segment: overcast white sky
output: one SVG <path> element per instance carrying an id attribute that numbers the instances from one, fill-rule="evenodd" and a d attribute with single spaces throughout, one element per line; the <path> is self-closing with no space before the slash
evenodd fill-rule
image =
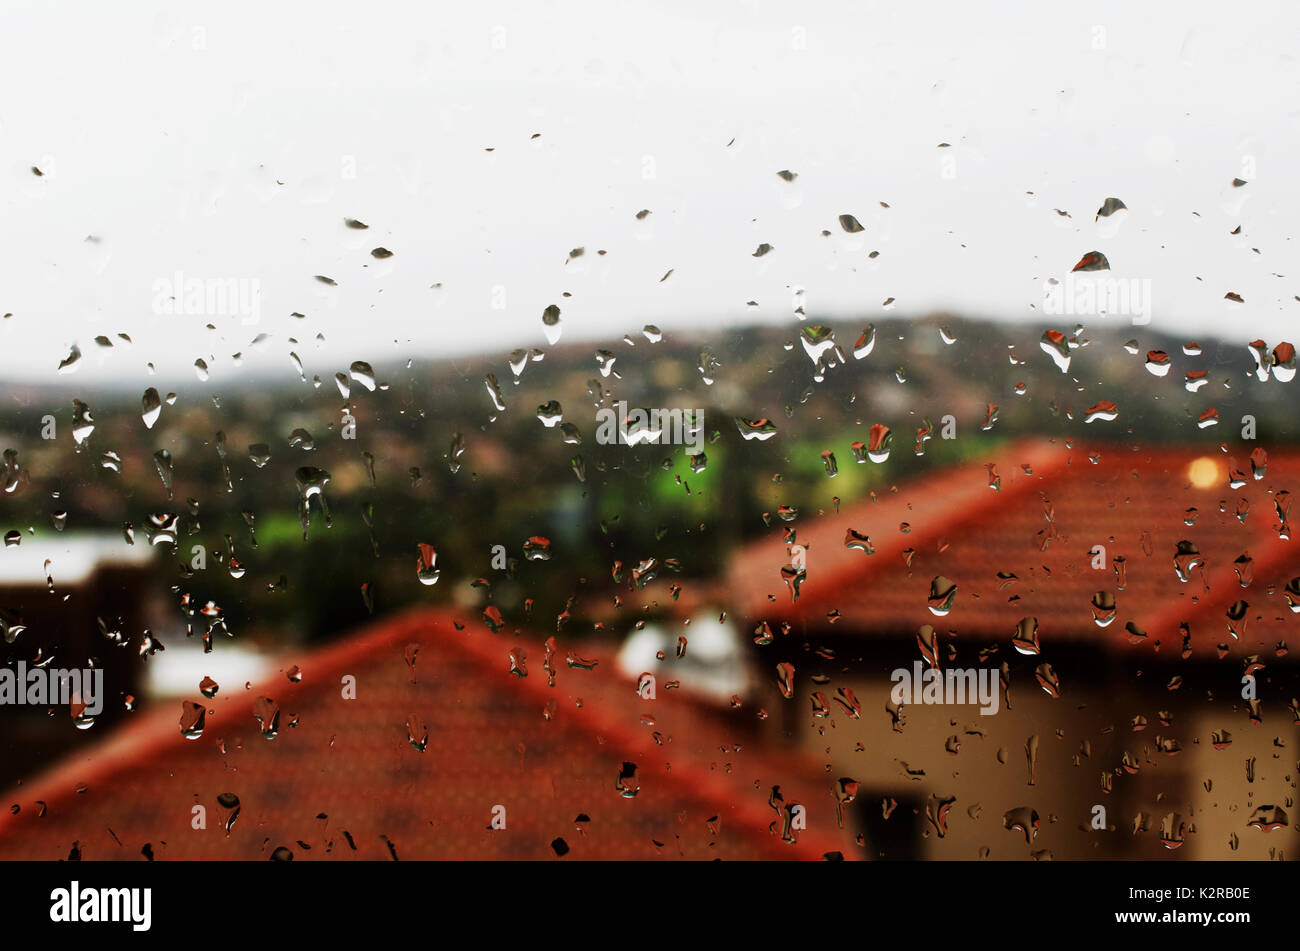
<path id="1" fill-rule="evenodd" d="M 794 326 L 790 287 L 804 286 L 809 314 L 871 318 L 891 296 L 900 315 L 945 308 L 978 316 L 1036 318 L 1045 277 L 1063 277 L 1085 251 L 1103 250 L 1116 276 L 1152 280 L 1154 327 L 1197 336 L 1296 338 L 1300 74 L 1294 49 L 1300 6 L 1292 2 L 1041 3 L 537 2 L 79 3 L 6 1 L 0 17 L 0 307 L 0 373 L 48 381 L 74 341 L 86 354 L 70 383 L 110 378 L 144 383 L 146 359 L 164 376 L 194 377 L 194 359 L 207 359 L 216 386 L 261 365 L 294 380 L 290 348 L 323 378 L 351 362 L 546 345 L 539 315 L 550 302 L 562 306 L 564 340 L 620 336 L 651 320 L 668 332 L 761 320 Z M 180 271 L 188 278 L 260 281 L 261 320 L 153 313 L 154 283 Z M 1117 236 L 1100 237 L 1092 215 L 1109 195 L 1132 209 Z M 136 340 L 131 351 L 99 351 L 93 336 L 124 331 Z M 271 337 L 241 370 L 229 360 L 260 332 Z M 855 213 L 867 230 L 848 236 L 836 225 L 839 213 Z M 370 231 L 346 230 L 344 216 L 367 221 Z M 377 245 L 395 253 L 382 263 L 368 254 Z M 1229 313 L 1226 291 L 1246 299 Z"/>

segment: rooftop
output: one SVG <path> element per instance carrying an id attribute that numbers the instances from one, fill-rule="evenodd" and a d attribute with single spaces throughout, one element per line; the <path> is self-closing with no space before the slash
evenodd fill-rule
<path id="1" fill-rule="evenodd" d="M 1108 445 L 1035 440 L 1013 444 L 979 462 L 951 467 L 818 519 L 804 518 L 787 524 L 806 551 L 806 574 L 795 602 L 780 570 L 791 561 L 791 548 L 778 531 L 738 552 L 726 573 L 727 600 L 734 615 L 756 621 L 803 623 L 831 630 L 830 612 L 838 611 L 834 629 L 847 634 L 912 634 L 923 624 L 991 637 L 1009 637 L 1024 616 L 1040 620 L 1042 642 L 1083 641 L 1117 647 L 1147 645 L 1175 654 L 1183 648 L 1179 625 L 1188 622 L 1193 651 L 1207 651 L 1226 641 L 1245 651 L 1272 649 L 1287 635 L 1283 623 L 1292 611 L 1284 587 L 1300 570 L 1300 555 L 1282 531 L 1282 513 L 1289 509 L 1288 489 L 1300 475 L 1300 453 L 1257 454 L 1253 470 L 1250 447 L 1225 452 L 1204 448 L 1131 449 Z M 957 584 L 949 614 L 930 610 L 931 582 L 940 576 Z M 1115 620 L 1101 627 L 1094 618 L 1093 596 L 1101 590 L 1114 596 Z M 1186 579 L 1181 581 L 1174 562 L 1181 542 L 1190 542 L 1200 555 L 1185 558 Z M 1228 608 L 1248 601 L 1245 616 L 1229 631 Z M 868 537 L 870 553 L 849 531 Z"/>
<path id="2" fill-rule="evenodd" d="M 450 612 L 421 608 L 355 632 L 339 644 L 287 659 L 281 670 L 261 684 L 222 684 L 196 740 L 180 735 L 180 704 L 156 707 L 93 746 L 9 791 L 20 811 L 0 814 L 0 859 L 61 859 L 76 850 L 83 859 L 132 859 L 147 847 L 157 859 L 259 859 L 285 845 L 299 858 L 418 859 L 668 858 L 819 858 L 829 851 L 858 852 L 851 833 L 838 827 L 825 767 L 757 737 L 755 710 L 727 711 L 694 702 L 688 689 L 661 684 L 655 700 L 642 699 L 635 685 L 617 673 L 610 650 L 557 644 L 554 687 L 548 686 L 542 638 L 491 634 L 478 625 L 461 628 Z M 782 841 L 780 813 L 769 801 L 776 785 L 786 805 L 803 801 L 816 819 L 790 843 Z M 267 739 L 253 713 L 257 704 L 269 724 L 278 705 L 278 735 Z M 225 833 L 231 810 L 217 799 L 228 792 L 238 797 L 238 816 Z M 494 806 L 505 806 L 506 829 L 491 829 Z M 206 829 L 191 828 L 196 804 L 206 811 Z M 594 670 L 568 666 L 569 651 L 584 662 L 597 661 Z M 355 700 L 343 697 L 347 677 L 355 678 Z M 511 649 L 524 669 L 526 677 L 512 672 Z"/>

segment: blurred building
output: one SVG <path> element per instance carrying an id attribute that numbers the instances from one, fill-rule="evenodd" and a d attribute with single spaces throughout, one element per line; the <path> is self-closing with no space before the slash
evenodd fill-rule
<path id="1" fill-rule="evenodd" d="M 133 859 L 259 859 L 284 846 L 297 858 L 478 859 L 820 858 L 829 853 L 860 856 L 854 817 L 840 814 L 836 785 L 814 758 L 758 739 L 752 710 L 730 712 L 697 700 L 665 676 L 654 691 L 619 673 L 610 648 L 561 642 L 548 657 L 545 638 L 491 633 L 479 623 L 465 625 L 453 611 L 418 609 L 355 632 L 332 646 L 287 657 L 267 681 L 221 683 L 213 699 L 201 697 L 148 711 L 9 793 L 19 811 L 0 814 L 0 857 L 8 859 Z M 205 712 L 198 722 L 193 701 Z"/>
<path id="2" fill-rule="evenodd" d="M 773 641 L 752 651 L 756 666 L 774 685 L 778 663 L 793 664 L 795 692 L 782 706 L 790 744 L 830 757 L 834 770 L 858 778 L 864 794 L 908 797 L 928 815 L 925 858 L 1109 857 L 1277 858 L 1296 848 L 1296 825 L 1286 823 L 1295 795 L 1297 760 L 1292 744 L 1300 717 L 1290 645 L 1300 603 L 1300 559 L 1290 539 L 1288 486 L 1300 475 L 1300 455 L 1184 448 L 1136 451 L 1126 447 L 1037 440 L 1005 446 L 982 463 L 953 467 L 817 519 L 804 519 L 737 553 L 727 575 L 726 596 L 736 618 Z M 976 706 L 910 704 L 891 710 L 891 673 L 919 661 L 927 668 L 995 668 L 1006 690 L 998 715 L 982 716 Z M 801 546 L 806 572 L 793 601 L 792 545 Z M 1243 674 L 1257 679 L 1258 704 L 1242 699 Z M 847 688 L 862 710 L 851 715 L 837 689 Z M 1097 805 L 1105 808 L 1105 831 L 1091 828 Z M 1040 828 L 1026 838 L 1023 817 L 1036 815 Z"/>
<path id="3" fill-rule="evenodd" d="M 126 714 L 125 697 L 139 694 L 142 664 L 138 650 L 128 644 L 144 628 L 152 551 L 146 545 L 126 545 L 121 536 L 66 535 L 46 541 L 29 539 L 0 552 L 0 619 L 6 636 L 0 642 L 0 665 L 12 667 L 21 659 L 29 669 L 39 664 L 65 669 L 95 667 L 103 669 L 106 697 L 93 729 L 75 730 L 67 707 L 0 706 L 0 780 L 7 783 L 93 739 Z"/>
<path id="4" fill-rule="evenodd" d="M 1300 472 L 1300 456 L 1182 448 L 1154 450 L 1039 440 L 1001 445 L 983 461 L 950 467 L 820 516 L 804 515 L 739 551 L 718 583 L 683 586 L 674 617 L 648 622 L 620 646 L 506 628 L 494 634 L 471 607 L 415 610 L 342 637 L 332 647 L 298 649 L 252 672 L 218 663 L 224 639 L 207 658 L 219 690 L 207 699 L 190 664 L 168 676 L 170 699 L 113 730 L 85 731 L 96 741 L 9 790 L 18 812 L 0 814 L 0 855 L 10 858 L 261 858 L 282 846 L 298 857 L 413 858 L 822 858 L 1278 858 L 1295 851 L 1296 730 L 1300 707 L 1289 645 L 1300 599 L 1300 561 L 1290 545 L 1288 486 Z M 984 717 L 975 705 L 893 704 L 891 673 L 917 664 L 997 671 L 999 712 Z M 1241 697 L 1245 673 L 1256 679 L 1258 700 Z"/>

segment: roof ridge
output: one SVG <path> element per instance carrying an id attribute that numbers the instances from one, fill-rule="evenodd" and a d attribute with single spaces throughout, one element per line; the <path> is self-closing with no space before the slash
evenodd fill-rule
<path id="1" fill-rule="evenodd" d="M 635 751 L 642 762 L 637 765 L 644 768 L 646 761 L 663 768 L 660 775 L 668 777 L 694 798 L 708 801 L 712 805 L 725 805 L 738 814 L 743 828 L 768 837 L 767 828 L 773 816 L 769 806 L 735 798 L 733 785 L 723 780 L 713 771 L 703 769 L 700 764 L 687 760 L 687 775 L 683 775 L 681 760 L 670 759 L 650 737 L 629 727 L 619 720 L 605 721 L 589 703 L 571 707 L 569 713 L 585 731 L 597 736 L 612 736 L 622 747 Z M 808 830 L 792 846 L 795 852 L 811 857 L 818 857 L 843 845 L 832 837 L 813 835 Z M 492 650 L 481 638 L 471 638 L 462 645 L 468 655 L 474 656 L 487 669 L 502 669 Z M 514 682 L 516 687 L 530 693 L 540 701 L 554 697 L 553 689 L 542 681 L 525 677 Z M 606 680 L 607 685 L 616 679 L 625 683 L 630 691 L 636 691 L 632 679 L 617 673 Z M 779 756 L 785 766 L 794 766 L 801 756 Z M 707 721 L 697 718 L 694 722 L 698 726 Z M 707 727 L 712 733 L 714 724 L 708 723 Z"/>
<path id="2" fill-rule="evenodd" d="M 105 740 L 53 763 L 19 788 L 32 799 L 53 807 L 76 797 L 78 785 L 108 782 L 121 771 L 160 755 L 196 756 L 203 747 L 175 744 L 178 730 L 175 709 L 165 702 L 137 719 L 113 729 Z M 301 688 L 310 693 L 325 690 L 333 675 L 384 648 L 421 634 L 432 635 L 486 673 L 503 669 L 504 643 L 468 632 L 448 608 L 416 606 L 356 630 L 352 637 L 311 650 L 300 662 L 317 673 Z M 604 704 L 576 703 L 567 707 L 565 719 L 570 727 L 597 738 L 606 737 L 639 759 L 641 767 L 658 768 L 658 775 L 690 797 L 729 813 L 743 830 L 755 838 L 770 839 L 769 826 L 774 816 L 769 806 L 736 796 L 736 784 L 727 781 L 687 752 L 671 761 L 649 737 L 616 719 L 602 719 Z M 834 836 L 805 830 L 791 846 L 792 857 L 815 858 L 843 846 Z M 244 690 L 207 701 L 219 707 L 247 701 L 247 697 L 283 692 L 280 668 Z M 510 687 L 538 700 L 540 705 L 557 695 L 542 678 L 513 678 Z M 798 766 L 801 757 L 777 750 L 773 760 L 787 769 Z M 601 687 L 628 680 L 628 690 L 635 690 L 626 677 L 616 671 L 597 682 Z M 7 810 L 0 814 L 0 836 L 18 820 Z M 696 718 L 693 722 L 714 733 L 715 724 Z M 809 760 L 803 778 L 811 777 L 814 770 Z"/>
<path id="3" fill-rule="evenodd" d="M 48 806 L 57 804 L 75 795 L 77 785 L 110 777 L 128 765 L 165 751 L 180 749 L 188 755 L 194 748 L 171 746 L 177 723 L 174 706 L 163 701 L 157 707 L 113 728 L 102 742 L 77 750 L 38 771 L 30 782 L 23 782 L 22 786 L 35 800 L 44 802 Z M 359 628 L 362 632 L 375 628 L 368 636 L 319 647 L 313 654 L 313 662 L 324 661 L 325 665 L 335 666 L 355 658 L 397 635 L 401 629 L 398 625 L 412 615 L 428 616 L 429 608 L 416 608 L 394 615 L 390 620 Z M 278 669 L 255 683 L 250 682 L 245 694 L 264 694 L 279 686 Z M 228 693 L 208 698 L 207 702 L 218 707 L 233 704 L 242 695 Z M 0 835 L 13 818 L 13 813 L 0 812 Z M 318 684 L 309 681 L 307 690 L 315 689 Z"/>

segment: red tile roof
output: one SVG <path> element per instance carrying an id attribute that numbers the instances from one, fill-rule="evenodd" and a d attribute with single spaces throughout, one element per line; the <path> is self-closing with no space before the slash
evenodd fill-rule
<path id="1" fill-rule="evenodd" d="M 376 859 L 403 859 L 553 859 L 553 840 L 564 839 L 570 859 L 707 858 L 816 858 L 837 849 L 850 859 L 860 850 L 835 822 L 829 775 L 816 762 L 754 742 L 754 710 L 720 711 L 695 704 L 683 691 L 658 688 L 656 700 L 643 700 L 600 647 L 578 650 L 601 661 L 594 670 L 569 669 L 564 659 L 572 644 L 559 644 L 555 688 L 548 686 L 540 638 L 490 633 L 478 623 L 459 631 L 447 611 L 417 609 L 353 634 L 335 645 L 284 660 L 302 666 L 302 682 L 292 683 L 283 672 L 256 686 L 222 684 L 200 739 L 186 740 L 179 732 L 179 704 L 157 707 L 89 749 L 9 793 L 21 812 L 0 814 L 0 859 L 66 859 L 75 844 L 84 860 L 137 858 L 147 842 L 158 859 L 258 859 L 285 845 L 300 859 L 318 857 Z M 769 829 L 779 814 L 768 802 L 772 786 L 780 785 L 786 803 L 807 803 L 809 827 L 790 845 Z M 251 709 L 261 695 L 279 701 L 279 736 L 265 740 Z M 223 792 L 238 795 L 241 812 L 227 836 L 217 800 Z M 636 763 L 639 794 L 625 799 L 615 787 L 624 762 Z M 428 726 L 427 748 L 419 753 L 409 741 L 407 720 L 415 714 Z M 527 677 L 511 674 L 508 651 L 523 647 Z M 506 806 L 506 830 L 490 830 L 493 806 Z M 191 829 L 192 807 L 206 807 L 207 829 Z M 342 677 L 356 677 L 356 699 L 342 698 Z M 413 671 L 404 659 L 418 646 Z"/>
<path id="2" fill-rule="evenodd" d="M 827 612 L 841 612 L 833 631 L 879 635 L 912 635 L 923 624 L 989 638 L 1009 639 L 1021 617 L 1038 617 L 1042 642 L 1089 641 L 1122 648 L 1134 642 L 1125 626 L 1130 620 L 1149 636 L 1138 644 L 1175 655 L 1183 648 L 1178 624 L 1189 622 L 1193 651 L 1205 652 L 1226 641 L 1248 654 L 1271 648 L 1287 635 L 1289 611 L 1281 589 L 1300 569 L 1295 542 L 1280 538 L 1276 503 L 1287 489 L 1300 488 L 1300 454 L 1272 453 L 1262 479 L 1252 478 L 1249 446 L 1226 455 L 1214 446 L 1145 449 L 1036 440 L 1014 444 L 977 463 L 948 468 L 871 501 L 861 502 L 820 518 L 794 521 L 798 543 L 806 547 L 807 574 L 795 603 L 779 572 L 792 559 L 781 530 L 738 553 L 728 572 L 731 611 L 741 618 L 828 627 Z M 950 614 L 936 617 L 927 606 L 931 582 L 938 575 L 956 582 L 957 594 Z M 1180 582 L 1173 562 L 1179 541 L 1195 543 L 1206 565 Z M 1090 604 L 1095 591 L 1113 592 L 1118 616 L 1104 629 L 1094 622 Z M 1189 464 L 1208 456 L 1219 469 L 1209 488 L 1196 488 L 1188 478 Z M 1227 609 L 1242 599 L 1249 603 L 1248 624 L 1235 643 L 1228 630 Z M 1238 582 L 1233 562 L 1245 552 L 1253 559 L 1254 581 L 1245 588 Z M 874 555 L 845 547 L 849 528 L 870 537 Z M 1105 547 L 1105 570 L 1094 570 L 1091 552 L 1097 544 Z M 1001 480 L 1000 492 L 990 488 L 986 463 L 993 463 Z M 1227 484 L 1231 470 L 1244 470 L 1246 484 L 1234 489 Z M 1113 560 L 1123 557 L 1127 583 L 1119 588 Z M 1236 516 L 1240 498 L 1250 503 L 1244 521 Z M 1197 509 L 1194 525 L 1184 523 L 1191 508 Z M 1016 575 L 1007 585 L 998 572 Z"/>

